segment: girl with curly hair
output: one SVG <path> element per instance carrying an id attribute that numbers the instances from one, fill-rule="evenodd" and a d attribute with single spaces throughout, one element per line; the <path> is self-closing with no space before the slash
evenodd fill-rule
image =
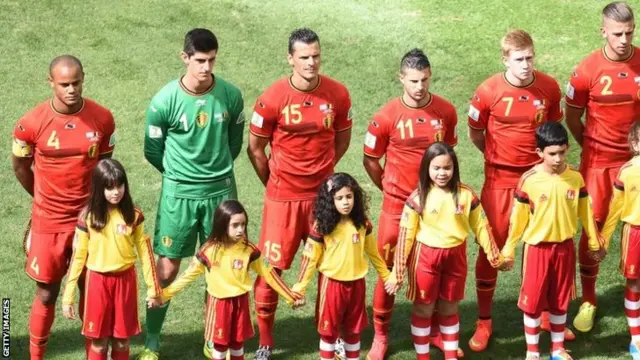
<path id="1" fill-rule="evenodd" d="M 368 208 L 366 195 L 353 177 L 345 173 L 336 173 L 329 177 L 320 187 L 313 210 L 314 224 L 310 235 L 305 244 L 298 282 L 292 287 L 293 291 L 303 296 L 316 268 L 320 271 L 316 309 L 316 326 L 321 337 L 320 344 L 320 359 L 334 359 L 336 339 L 342 334 L 347 359 L 359 359 L 361 332 L 368 324 L 366 310 L 365 279 L 368 269 L 367 255 L 381 278 L 386 281 L 390 275 L 385 263 L 377 251 L 377 243 L 372 231 L 372 226 L 367 217 Z"/>

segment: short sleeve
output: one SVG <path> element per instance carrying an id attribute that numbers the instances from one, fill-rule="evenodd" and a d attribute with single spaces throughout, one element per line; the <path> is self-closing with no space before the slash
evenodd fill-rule
<path id="1" fill-rule="evenodd" d="M 17 157 L 33 157 L 35 146 L 36 131 L 37 131 L 28 117 L 23 117 L 16 123 L 13 133 L 12 154 Z"/>
<path id="2" fill-rule="evenodd" d="M 336 132 L 346 131 L 352 127 L 352 104 L 349 92 L 345 87 L 343 93 L 339 102 L 340 106 L 336 112 L 336 118 L 334 124 L 334 128 Z"/>
<path id="3" fill-rule="evenodd" d="M 590 80 L 587 72 L 583 68 L 585 63 L 581 63 L 574 71 L 570 78 L 566 89 L 565 100 L 567 105 L 578 108 L 585 108 L 588 102 L 590 86 Z"/>
<path id="4" fill-rule="evenodd" d="M 556 121 L 560 122 L 564 117 L 564 113 L 561 105 L 562 95 L 560 88 L 556 82 L 552 81 L 550 84 L 550 99 L 548 119 L 552 121 Z"/>
<path id="5" fill-rule="evenodd" d="M 256 101 L 250 124 L 250 132 L 258 136 L 266 138 L 270 138 L 276 128 L 279 116 L 276 102 L 269 95 L 269 90 L 259 97 Z"/>
<path id="6" fill-rule="evenodd" d="M 364 154 L 371 157 L 380 158 L 385 155 L 391 133 L 389 123 L 383 109 L 381 111 L 375 114 L 368 126 L 364 141 Z"/>
<path id="7" fill-rule="evenodd" d="M 444 138 L 444 142 L 449 145 L 453 147 L 457 145 L 458 141 L 457 128 L 457 124 L 458 120 L 457 113 L 455 107 L 451 104 L 451 108 L 445 120 L 447 124 L 446 132 Z"/>
<path id="8" fill-rule="evenodd" d="M 100 144 L 100 155 L 107 154 L 113 152 L 116 143 L 115 122 L 113 116 L 111 112 L 105 109 L 105 113 L 103 116 L 103 137 Z"/>
<path id="9" fill-rule="evenodd" d="M 470 102 L 468 114 L 468 126 L 474 129 L 481 130 L 486 129 L 488 120 L 490 116 L 491 96 L 489 89 L 484 83 L 475 92 Z"/>

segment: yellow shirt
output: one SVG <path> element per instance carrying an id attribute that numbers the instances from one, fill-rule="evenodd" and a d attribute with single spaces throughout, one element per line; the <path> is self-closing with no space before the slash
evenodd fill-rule
<path id="1" fill-rule="evenodd" d="M 350 221 L 339 222 L 331 234 L 323 236 L 312 229 L 304 248 L 298 281 L 292 288 L 297 293 L 304 294 L 309 283 L 313 277 L 315 268 L 325 276 L 334 280 L 343 281 L 352 281 L 364 278 L 368 271 L 368 262 L 365 256 L 366 254 L 381 278 L 386 281 L 390 274 L 384 261 L 378 253 L 377 242 L 373 234 L 372 225 L 367 221 L 366 225 L 359 229 Z"/>
<path id="2" fill-rule="evenodd" d="M 205 278 L 208 293 L 212 296 L 219 299 L 235 297 L 242 295 L 250 291 L 253 285 L 253 281 L 250 276 L 249 269 L 253 270 L 259 275 L 290 304 L 294 302 L 294 297 L 291 291 L 278 275 L 273 267 L 262 257 L 259 249 L 249 242 L 245 243 L 239 242 L 227 248 L 217 243 L 209 242 L 201 248 L 192 261 L 188 269 L 183 272 L 180 277 L 163 291 L 163 297 L 166 302 L 199 276 L 206 273 Z"/>
<path id="3" fill-rule="evenodd" d="M 155 270 L 155 262 L 149 237 L 144 235 L 144 217 L 141 211 L 136 208 L 134 224 L 128 227 L 119 210 L 110 210 L 108 214 L 108 220 L 104 228 L 98 231 L 91 227 L 91 216 L 81 217 L 76 228 L 76 242 L 63 295 L 63 304 L 73 304 L 78 279 L 84 267 L 92 271 L 102 273 L 118 272 L 123 271 L 135 265 L 136 250 L 142 264 L 144 279 L 148 287 L 147 297 L 158 297 L 162 292 Z"/>
<path id="4" fill-rule="evenodd" d="M 588 247 L 590 251 L 597 251 L 604 245 L 604 241 L 597 230 L 591 206 L 591 201 L 586 190 L 583 178 L 578 171 L 568 166 L 561 174 L 550 174 L 544 171 L 541 163 L 523 174 L 516 190 L 514 204 L 510 220 L 510 231 L 504 247 L 502 253 L 505 258 L 514 258 L 515 250 L 518 241 L 521 237 L 525 243 L 533 245 L 543 242 L 552 242 L 559 243 L 571 238 L 577 233 L 579 218 L 588 236 Z"/>
<path id="5" fill-rule="evenodd" d="M 636 156 L 624 165 L 622 166 L 614 183 L 613 196 L 609 208 L 609 213 L 602 229 L 602 236 L 605 240 L 605 248 L 608 248 L 611 237 L 617 225 L 620 220 L 628 224 L 640 227 L 640 156 Z"/>
<path id="6" fill-rule="evenodd" d="M 403 211 L 400 222 L 400 228 L 394 262 L 393 274 L 398 283 L 403 283 L 406 263 L 415 241 L 419 242 L 433 248 L 452 248 L 464 244 L 471 231 L 475 234 L 477 242 L 487 255 L 489 261 L 493 267 L 499 266 L 502 260 L 480 201 L 471 188 L 461 183 L 459 188 L 458 203 L 454 204 L 453 198 L 451 193 L 434 186 L 428 193 L 425 206 L 421 206 L 420 202 L 419 191 L 415 190 L 408 198 Z"/>

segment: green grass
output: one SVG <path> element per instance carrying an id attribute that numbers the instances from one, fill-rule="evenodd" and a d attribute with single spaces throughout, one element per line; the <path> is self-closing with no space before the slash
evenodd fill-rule
<path id="1" fill-rule="evenodd" d="M 507 29 L 518 26 L 531 32 L 536 41 L 537 68 L 557 77 L 563 88 L 569 74 L 582 57 L 601 45 L 598 14 L 606 2 L 554 0 L 522 1 L 398 0 L 253 1 L 249 0 L 198 2 L 182 0 L 158 1 L 95 1 L 28 0 L 3 2 L 0 14 L 0 46 L 5 52 L 0 67 L 4 88 L 0 95 L 0 133 L 5 140 L 0 165 L 0 187 L 4 190 L 0 218 L 4 252 L 0 252 L 0 296 L 12 299 L 12 359 L 28 359 L 28 315 L 35 287 L 22 270 L 25 262 L 20 243 L 30 209 L 30 200 L 14 178 L 10 164 L 10 142 L 13 125 L 21 115 L 51 94 L 45 79 L 48 63 L 54 56 L 71 52 L 83 61 L 86 73 L 85 94 L 110 108 L 115 115 L 119 137 L 115 156 L 128 168 L 134 198 L 146 213 L 148 231 L 152 231 L 161 177 L 142 157 L 144 111 L 152 95 L 166 83 L 184 71 L 178 57 L 185 31 L 197 26 L 208 27 L 218 35 L 221 45 L 215 72 L 241 87 L 249 114 L 256 97 L 273 81 L 289 72 L 285 59 L 288 33 L 296 27 L 308 26 L 320 33 L 323 49 L 323 72 L 344 82 L 350 90 L 356 114 L 351 148 L 336 169 L 351 172 L 372 195 L 372 219 L 377 220 L 381 196 L 367 177 L 361 164 L 363 136 L 369 119 L 387 100 L 402 93 L 396 75 L 400 57 L 413 46 L 425 49 L 432 63 L 433 75 L 432 91 L 452 101 L 459 108 L 459 153 L 463 180 L 479 192 L 483 181 L 482 158 L 466 137 L 467 103 L 477 85 L 488 76 L 502 69 L 499 53 L 499 40 Z M 470 244 L 467 299 L 461 303 L 461 344 L 469 359 L 522 359 L 525 349 L 521 313 L 516 306 L 520 274 L 516 271 L 500 277 L 495 303 L 495 341 L 484 354 L 471 354 L 466 344 L 472 333 L 476 310 L 473 272 L 477 246 Z M 616 270 L 619 247 L 615 244 L 602 270 L 598 287 L 600 298 L 598 326 L 588 335 L 579 334 L 576 342 L 567 345 L 578 359 L 627 358 L 628 335 L 623 310 L 623 280 Z M 202 340 L 202 297 L 204 286 L 202 279 L 173 300 L 165 327 L 162 352 L 164 359 L 200 359 Z M 293 311 L 281 305 L 276 324 L 277 359 L 317 359 L 318 336 L 313 325 L 314 298 L 304 309 Z M 252 220 L 249 230 L 256 242 L 261 216 L 263 189 L 243 151 L 236 164 L 240 198 L 247 206 Z M 48 359 L 78 359 L 83 357 L 80 323 L 64 320 L 59 309 L 48 351 Z M 398 300 L 391 328 L 392 336 L 390 359 L 415 359 L 409 332 L 409 304 L 405 299 Z M 370 347 L 372 328 L 365 330 L 362 343 L 365 351 Z M 132 355 L 142 350 L 142 337 L 133 338 Z M 375 276 L 370 272 L 368 305 L 371 301 Z M 577 164 L 579 149 L 573 148 L 570 162 Z M 291 270 L 284 279 L 291 284 L 297 274 Z M 245 346 L 250 354 L 256 347 L 256 338 Z M 548 335 L 543 335 L 542 350 L 548 352 Z M 578 306 L 574 303 L 569 314 L 571 320 Z M 434 360 L 442 357 L 434 349 Z"/>

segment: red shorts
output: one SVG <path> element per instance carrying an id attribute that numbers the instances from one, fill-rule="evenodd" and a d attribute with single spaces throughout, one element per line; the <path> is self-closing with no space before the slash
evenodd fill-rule
<path id="1" fill-rule="evenodd" d="M 575 279 L 576 258 L 573 238 L 560 243 L 542 243 L 535 245 L 524 244 L 522 267 L 522 282 L 518 304 L 519 308 L 526 313 L 537 314 L 542 311 L 543 297 L 546 297 L 550 310 L 566 312 L 570 301 L 574 299 L 576 294 Z"/>
<path id="2" fill-rule="evenodd" d="M 138 313 L 138 291 L 135 267 L 133 266 L 126 270 L 114 273 L 101 273 L 87 270 L 85 286 L 85 304 L 82 334 L 88 338 L 97 339 L 108 337 L 112 337 L 120 339 L 125 339 L 135 336 L 141 332 Z"/>
<path id="3" fill-rule="evenodd" d="M 205 308 L 205 329 L 204 338 L 206 342 L 210 342 L 228 347 L 232 343 L 241 343 L 253 337 L 255 333 L 252 325 L 249 303 L 249 293 L 238 296 L 229 298 L 219 299 L 207 294 L 207 298 Z"/>
<path id="4" fill-rule="evenodd" d="M 263 256 L 276 268 L 284 270 L 289 269 L 295 257 L 297 251 L 300 246 L 301 240 L 305 240 L 309 234 L 312 218 L 313 200 L 287 201 L 274 201 L 265 196 L 264 201 L 262 224 L 261 233 L 258 247 L 262 252 Z"/>
<path id="5" fill-rule="evenodd" d="M 580 171 L 584 179 L 587 191 L 592 201 L 592 206 L 595 220 L 599 223 L 603 223 L 606 219 L 613 190 L 613 185 L 619 171 L 620 166 L 601 169 L 599 168 L 593 168 L 581 167 Z"/>
<path id="6" fill-rule="evenodd" d="M 428 304 L 433 303 L 440 298 L 450 302 L 461 301 L 464 297 L 464 293 L 467 271 L 466 242 L 453 248 L 435 248 L 416 242 L 410 255 L 408 267 L 408 283 L 407 298 L 415 303 Z"/>
<path id="7" fill-rule="evenodd" d="M 32 230 L 30 225 L 25 235 L 24 242 L 24 248 L 27 258 L 25 269 L 26 274 L 34 280 L 43 283 L 56 283 L 61 281 L 66 274 L 72 254 L 73 241 L 75 234 L 75 230 L 55 233 L 39 233 Z"/>
<path id="8" fill-rule="evenodd" d="M 378 252 L 386 263 L 388 267 L 392 267 L 394 262 L 394 255 L 397 243 L 401 214 L 394 214 L 388 213 L 382 210 L 379 218 L 378 235 L 377 239 L 378 243 Z"/>
<path id="9" fill-rule="evenodd" d="M 320 274 L 318 284 L 318 295 L 316 303 L 316 313 L 315 320 L 318 332 L 321 336 L 338 337 L 342 334 L 359 334 L 369 325 L 366 310 L 366 281 L 364 278 L 352 281 L 340 281 L 331 279 Z"/>
<path id="10" fill-rule="evenodd" d="M 640 226 L 635 226 L 625 223 L 622 229 L 621 240 L 621 248 L 620 269 L 623 275 L 627 279 L 633 279 L 635 280 L 640 279 L 638 272 L 640 269 Z"/>

